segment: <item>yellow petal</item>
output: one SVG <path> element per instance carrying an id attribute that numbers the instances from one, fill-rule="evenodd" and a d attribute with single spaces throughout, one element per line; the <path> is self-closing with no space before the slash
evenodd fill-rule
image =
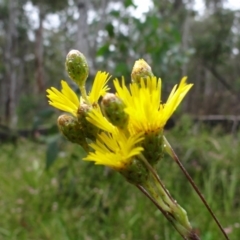
<path id="1" fill-rule="evenodd" d="M 108 73 L 104 72 L 102 72 L 98 71 L 95 77 L 92 87 L 91 92 L 89 94 L 89 100 L 91 104 L 97 103 L 100 97 L 100 96 L 104 96 L 105 94 L 109 89 L 107 85 L 107 81 L 108 82 L 110 78 Z"/>

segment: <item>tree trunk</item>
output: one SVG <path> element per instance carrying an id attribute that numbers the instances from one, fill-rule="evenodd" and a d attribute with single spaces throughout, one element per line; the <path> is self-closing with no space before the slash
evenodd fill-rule
<path id="1" fill-rule="evenodd" d="M 39 26 L 37 30 L 36 31 L 36 36 L 35 34 L 36 41 L 35 50 L 36 68 L 36 91 L 37 93 L 41 93 L 45 91 L 44 71 L 43 56 L 44 52 L 43 41 L 43 24 L 44 16 L 45 14 L 43 9 L 41 6 L 41 4 L 39 4 Z"/>
<path id="2" fill-rule="evenodd" d="M 5 86 L 2 88 L 5 89 L 4 108 L 4 120 L 10 127 L 15 126 L 17 121 L 16 108 L 16 90 L 17 86 L 16 73 L 16 63 L 17 63 L 15 55 L 17 41 L 16 40 L 17 36 L 17 32 L 15 22 L 18 17 L 17 2 L 14 0 L 9 0 L 8 3 L 8 9 L 9 15 L 7 28 L 6 35 L 6 46 L 4 54 L 5 62 L 6 75 L 5 82 Z"/>
<path id="3" fill-rule="evenodd" d="M 85 56 L 90 66 L 90 69 L 93 70 L 92 67 L 91 59 L 89 55 L 88 33 L 88 25 L 87 21 L 88 15 L 88 5 L 87 1 L 81 0 L 79 0 L 77 4 L 79 14 L 78 23 L 77 39 L 76 44 L 76 49 L 82 52 Z"/>

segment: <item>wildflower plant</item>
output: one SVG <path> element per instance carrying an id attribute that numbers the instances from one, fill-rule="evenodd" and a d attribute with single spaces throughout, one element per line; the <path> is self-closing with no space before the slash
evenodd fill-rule
<path id="1" fill-rule="evenodd" d="M 81 145 L 88 154 L 83 160 L 93 162 L 97 165 L 104 165 L 118 172 L 130 183 L 134 185 L 150 199 L 169 221 L 184 239 L 201 239 L 192 227 L 188 219 L 187 212 L 174 200 L 158 175 L 156 171 L 156 166 L 161 160 L 167 152 L 178 164 L 212 215 L 227 240 L 228 238 L 221 226 L 192 180 L 182 165 L 168 142 L 164 136 L 164 127 L 167 122 L 194 84 L 188 84 L 186 77 L 182 78 L 179 84 L 174 86 L 166 102 L 164 104 L 161 99 L 161 79 L 156 77 L 152 72 L 151 67 L 142 59 L 135 62 L 131 76 L 132 81 L 128 86 L 124 78 L 120 79 L 114 79 L 115 94 L 109 93 L 107 84 L 110 78 L 108 73 L 99 71 L 96 75 L 90 92 L 86 94 L 85 83 L 88 77 L 89 68 L 86 60 L 83 54 L 76 50 L 71 50 L 66 57 L 66 69 L 70 78 L 77 84 L 81 92 L 81 96 L 77 96 L 74 91 L 70 88 L 66 81 L 61 81 L 62 89 L 60 91 L 53 87 L 47 90 L 47 95 L 50 105 L 69 114 L 64 114 L 58 117 L 58 123 L 59 129 L 66 138 L 71 142 Z M 100 97 L 102 98 L 99 104 Z"/>

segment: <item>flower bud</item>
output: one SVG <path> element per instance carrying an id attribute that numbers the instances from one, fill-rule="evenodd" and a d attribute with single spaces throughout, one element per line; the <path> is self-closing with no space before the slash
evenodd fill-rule
<path id="1" fill-rule="evenodd" d="M 149 175 L 149 171 L 146 167 L 142 161 L 136 158 L 134 158 L 130 160 L 129 161 L 122 169 L 118 170 L 127 180 L 129 182 L 135 185 L 140 185 L 147 182 Z"/>
<path id="2" fill-rule="evenodd" d="M 84 85 L 89 73 L 89 69 L 86 58 L 85 57 L 82 53 L 77 50 L 71 50 L 67 55 L 65 64 L 66 70 L 69 76 L 78 86 L 82 86 Z"/>
<path id="3" fill-rule="evenodd" d="M 133 81 L 131 82 L 140 83 L 141 78 L 146 79 L 148 78 L 146 77 L 150 77 L 154 76 L 152 72 L 151 68 L 147 63 L 145 60 L 141 59 L 136 61 L 133 67 L 131 75 L 132 80 Z"/>
<path id="4" fill-rule="evenodd" d="M 94 125 L 88 121 L 87 120 L 86 118 L 89 112 L 91 111 L 92 107 L 84 103 L 82 103 L 79 108 L 77 114 L 78 120 L 81 125 L 83 130 L 86 137 L 94 141 L 95 139 L 96 141 L 96 137 L 99 132 L 99 129 Z"/>
<path id="5" fill-rule="evenodd" d="M 60 130 L 65 137 L 71 142 L 76 143 L 80 145 L 87 151 L 88 151 L 88 146 L 82 129 L 80 124 L 78 123 L 77 119 L 69 115 L 68 115 L 65 114 L 58 117 L 58 125 Z"/>
<path id="6" fill-rule="evenodd" d="M 125 129 L 127 126 L 129 117 L 127 113 L 124 111 L 125 107 L 125 105 L 120 98 L 111 93 L 107 93 L 103 98 L 101 103 L 102 109 L 105 115 L 105 116 L 113 125 L 122 129 Z"/>
<path id="7" fill-rule="evenodd" d="M 144 149 L 143 154 L 151 165 L 154 166 L 163 158 L 164 152 L 164 148 L 163 135 L 162 131 L 157 131 L 155 132 L 149 132 L 144 135 L 144 141 L 142 142 L 142 146 Z"/>

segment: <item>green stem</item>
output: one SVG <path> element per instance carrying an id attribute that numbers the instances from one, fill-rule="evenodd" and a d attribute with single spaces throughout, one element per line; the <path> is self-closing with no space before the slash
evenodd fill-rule
<path id="1" fill-rule="evenodd" d="M 172 224 L 179 233 L 184 239 L 195 240 L 199 240 L 199 237 L 195 234 L 189 221 L 187 215 L 186 211 L 173 199 L 168 191 L 157 174 L 155 170 L 148 162 L 142 154 L 140 157 L 143 162 L 151 173 L 148 180 L 144 183 L 141 184 L 141 188 L 138 184 L 137 186 L 158 208 L 164 215 Z"/>
<path id="2" fill-rule="evenodd" d="M 82 98 L 83 98 L 87 105 L 91 106 L 91 104 L 88 99 L 86 91 L 85 85 L 81 85 L 83 86 L 79 86 Z"/>
<path id="3" fill-rule="evenodd" d="M 168 212 L 164 211 L 159 204 L 148 192 L 144 187 L 140 185 L 136 185 L 138 189 L 142 192 L 143 192 L 143 194 L 149 198 L 154 204 L 162 213 L 169 221 L 173 226 L 179 233 L 183 238 L 184 239 L 188 240 L 187 239 L 187 238 L 179 232 L 175 225 L 173 220 L 171 216 L 171 215 L 168 214 Z"/>
<path id="4" fill-rule="evenodd" d="M 205 199 L 196 185 L 193 180 L 184 167 L 181 163 L 178 157 L 165 137 L 164 135 L 163 137 L 165 145 L 165 148 L 167 152 L 173 159 L 178 165 L 190 183 L 196 192 L 207 209 L 213 218 L 220 230 L 223 234 L 225 238 L 225 239 L 229 240 L 229 239 L 226 233 L 215 215 Z"/>
<path id="5" fill-rule="evenodd" d="M 152 174 L 157 181 L 158 183 L 164 191 L 167 196 L 168 194 L 168 196 L 173 202 L 174 200 L 171 196 L 168 191 L 165 187 L 160 178 L 153 167 L 151 165 L 144 156 L 143 154 L 140 154 L 140 158 L 143 162 L 147 168 Z"/>

